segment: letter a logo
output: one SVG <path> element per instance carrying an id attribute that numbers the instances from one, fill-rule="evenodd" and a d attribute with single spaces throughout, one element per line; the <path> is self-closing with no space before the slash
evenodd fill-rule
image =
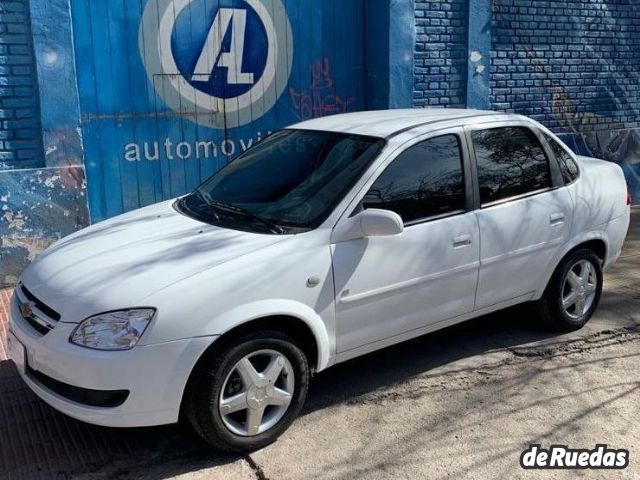
<path id="1" fill-rule="evenodd" d="M 139 31 L 139 50 L 150 82 L 169 108 L 177 112 L 199 112 L 185 118 L 211 128 L 233 128 L 255 121 L 272 109 L 286 88 L 293 64 L 293 34 L 283 0 L 226 0 L 218 2 L 209 0 L 147 0 Z"/>
<path id="2" fill-rule="evenodd" d="M 192 81 L 210 81 L 214 67 L 227 67 L 227 83 L 232 84 L 254 84 L 254 73 L 242 73 L 242 63 L 244 56 L 244 49 L 247 15 L 247 11 L 243 9 L 237 9 L 221 8 L 215 18 L 197 63 L 192 77 Z M 226 52 L 223 49 L 223 41 L 230 27 L 232 28 L 230 50 Z"/>

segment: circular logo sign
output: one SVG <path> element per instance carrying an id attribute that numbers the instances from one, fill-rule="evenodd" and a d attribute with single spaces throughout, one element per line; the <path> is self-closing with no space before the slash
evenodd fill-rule
<path id="1" fill-rule="evenodd" d="M 244 125 L 262 116 L 272 108 L 286 87 L 291 71 L 293 55 L 291 26 L 282 0 L 221 0 L 214 2 L 203 0 L 149 0 L 144 11 L 139 34 L 139 48 L 148 76 L 156 91 L 171 109 L 200 124 L 215 128 L 231 128 Z"/>

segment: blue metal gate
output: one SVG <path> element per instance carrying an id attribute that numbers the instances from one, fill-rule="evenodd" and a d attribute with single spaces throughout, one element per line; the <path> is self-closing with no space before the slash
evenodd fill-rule
<path id="1" fill-rule="evenodd" d="M 300 120 L 341 112 L 365 109 L 364 37 L 365 33 L 364 0 L 72 0 L 74 32 L 90 210 L 94 222 L 149 204 L 179 195 L 193 188 L 241 152 L 273 130 Z"/>

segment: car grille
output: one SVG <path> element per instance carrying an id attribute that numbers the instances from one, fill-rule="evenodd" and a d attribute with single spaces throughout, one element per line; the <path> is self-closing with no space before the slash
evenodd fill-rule
<path id="1" fill-rule="evenodd" d="M 34 295 L 22 284 L 20 284 L 21 291 L 27 299 L 34 303 L 39 310 L 50 318 L 55 321 L 60 321 L 61 315 L 57 312 L 42 302 Z"/>
<path id="2" fill-rule="evenodd" d="M 56 322 L 60 320 L 61 315 L 41 301 L 34 295 L 21 283 L 16 287 L 15 298 L 20 315 L 35 331 L 41 335 L 45 335 L 54 328 Z"/>

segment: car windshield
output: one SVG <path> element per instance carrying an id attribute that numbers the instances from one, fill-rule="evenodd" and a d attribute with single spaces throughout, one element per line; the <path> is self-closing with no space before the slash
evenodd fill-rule
<path id="1" fill-rule="evenodd" d="M 275 133 L 241 155 L 207 180 L 192 193 L 181 199 L 176 206 L 185 214 L 210 223 L 227 227 L 267 233 L 294 233 L 316 228 L 323 222 L 376 157 L 385 143 L 384 139 L 333 132 L 286 129 Z"/>

